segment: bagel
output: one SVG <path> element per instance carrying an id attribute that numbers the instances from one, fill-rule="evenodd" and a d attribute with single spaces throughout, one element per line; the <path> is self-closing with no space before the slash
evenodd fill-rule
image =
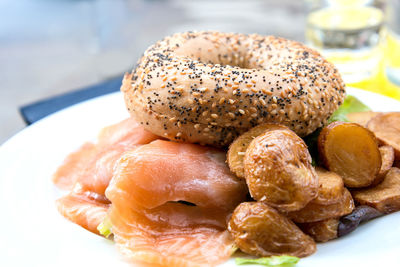
<path id="1" fill-rule="evenodd" d="M 284 124 L 301 136 L 305 136 L 325 124 L 327 120 L 343 101 L 345 94 L 345 86 L 336 68 L 317 52 L 300 43 L 273 36 L 268 36 L 213 32 L 188 32 L 171 35 L 149 47 L 131 74 L 126 74 L 121 88 L 129 112 L 148 130 L 158 135 L 177 141 L 223 146 L 229 145 L 238 135 L 263 122 L 271 122 Z"/>

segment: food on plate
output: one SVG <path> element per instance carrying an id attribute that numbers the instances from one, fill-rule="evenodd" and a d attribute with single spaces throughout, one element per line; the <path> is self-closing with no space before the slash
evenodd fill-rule
<path id="1" fill-rule="evenodd" d="M 234 239 L 237 246 L 243 251 L 252 255 L 262 256 L 281 255 L 288 255 L 300 257 L 304 257 L 310 255 L 316 251 L 316 245 L 312 238 L 303 233 L 296 225 L 285 216 L 266 204 L 259 202 L 244 202 L 237 207 L 231 217 L 228 228 Z"/>
<path id="2" fill-rule="evenodd" d="M 67 156 L 63 163 L 53 175 L 53 181 L 59 188 L 66 189 L 71 189 L 77 181 L 81 185 L 85 184 L 90 190 L 103 194 L 113 174 L 113 165 L 123 152 L 136 146 L 141 144 L 145 144 L 160 138 L 145 129 L 131 117 L 120 122 L 102 129 L 98 136 L 96 144 L 88 142 L 84 144 L 76 151 Z M 95 177 L 96 184 L 94 189 L 93 180 L 86 184 L 85 180 L 92 176 Z"/>
<path id="3" fill-rule="evenodd" d="M 378 174 L 378 178 L 374 181 L 373 185 L 376 185 L 383 181 L 387 173 L 393 165 L 394 161 L 395 155 L 393 147 L 386 145 L 379 147 L 379 148 L 382 160 L 382 164 L 380 170 Z"/>
<path id="4" fill-rule="evenodd" d="M 383 181 L 375 187 L 363 189 L 352 191 L 352 194 L 356 202 L 357 202 L 363 205 L 367 205 L 375 208 L 381 212 L 385 213 L 389 213 L 394 212 L 400 210 L 400 168 L 392 167 L 386 175 Z"/>
<path id="5" fill-rule="evenodd" d="M 322 204 L 316 203 L 312 201 L 306 205 L 303 209 L 296 211 L 290 212 L 286 215 L 295 222 L 298 223 L 304 223 L 320 221 L 332 218 L 340 217 L 341 216 L 346 215 L 352 212 L 355 206 L 354 201 L 350 193 L 347 189 L 344 189 L 343 195 L 339 202 L 331 204 Z"/>
<path id="6" fill-rule="evenodd" d="M 83 193 L 76 193 L 72 192 L 67 195 L 62 197 L 56 201 L 57 209 L 64 217 L 82 227 L 96 234 L 100 234 L 98 230 L 98 226 L 106 217 L 110 204 L 106 199 L 100 200 L 91 196 L 91 192 Z"/>
<path id="7" fill-rule="evenodd" d="M 248 131 L 242 134 L 237 138 L 230 144 L 229 149 L 227 153 L 227 161 L 230 169 L 237 177 L 241 178 L 245 178 L 244 169 L 244 165 L 243 163 L 246 150 L 252 140 L 263 133 L 270 130 L 277 129 L 286 129 L 286 127 L 282 125 L 278 124 L 268 123 L 263 123 L 252 128 Z"/>
<path id="8" fill-rule="evenodd" d="M 267 266 L 273 266 L 290 267 L 297 263 L 300 259 L 297 257 L 285 255 L 280 255 L 282 256 L 274 256 L 258 258 L 254 259 L 255 258 L 235 258 L 235 262 L 237 265 L 248 264 L 255 264 Z"/>
<path id="9" fill-rule="evenodd" d="M 393 168 L 394 167 L 400 168 L 400 160 L 395 160 L 393 164 Z"/>
<path id="10" fill-rule="evenodd" d="M 97 228 L 102 221 L 109 221 L 116 244 L 128 259 L 169 266 L 210 266 L 227 259 L 234 252 L 234 243 L 226 229 L 228 217 L 236 206 L 246 199 L 247 189 L 244 181 L 231 174 L 225 162 L 225 153 L 218 149 L 191 144 L 181 144 L 168 141 L 159 140 L 146 144 L 135 144 L 133 136 L 129 141 L 121 136 L 120 128 L 124 126 L 124 122 L 113 126 L 102 132 L 107 134 L 107 150 L 110 154 L 119 153 L 122 146 L 126 149 L 116 162 L 113 157 L 101 157 L 95 156 L 93 160 L 86 160 L 87 154 L 81 153 L 81 160 L 87 164 L 83 170 L 90 169 L 91 173 L 85 172 L 76 180 L 71 192 L 57 201 L 59 211 L 67 218 L 93 232 L 99 233 Z M 98 178 L 99 172 L 105 168 L 94 168 L 93 164 L 99 166 L 103 165 L 108 168 L 113 164 L 112 181 Z M 144 129 L 140 127 L 125 130 L 126 137 L 137 134 Z M 104 183 L 108 183 L 106 197 L 102 190 Z M 101 137 L 96 145 L 100 151 Z M 84 186 L 91 184 L 91 188 Z"/>
<path id="11" fill-rule="evenodd" d="M 375 179 L 379 179 L 378 175 L 382 163 L 381 156 L 376 138 L 372 132 L 356 123 L 340 122 L 336 121 L 323 128 L 318 138 L 318 148 L 320 159 L 325 167 L 329 170 L 339 174 L 343 179 L 345 185 L 352 188 L 365 187 L 374 183 Z"/>
<path id="12" fill-rule="evenodd" d="M 379 141 L 386 145 L 390 145 L 394 148 L 395 152 L 396 159 L 399 160 L 400 158 L 400 112 L 391 112 L 389 113 L 383 113 L 376 116 L 369 121 L 367 127 L 375 134 Z"/>
<path id="13" fill-rule="evenodd" d="M 375 218 L 379 217 L 383 215 L 383 213 L 374 208 L 364 205 L 360 205 L 362 206 L 357 206 L 353 211 L 353 212 L 345 216 L 341 217 L 337 226 L 337 233 L 338 237 L 340 237 L 348 234 L 356 229 L 360 223 L 366 222 Z"/>
<path id="14" fill-rule="evenodd" d="M 379 217 L 383 215 L 383 213 L 374 208 L 364 205 L 357 206 L 350 214 L 341 217 L 328 219 L 325 220 L 307 223 L 302 223 L 298 224 L 301 230 L 305 233 L 309 235 L 317 242 L 326 242 L 330 240 L 338 238 L 348 234 L 354 231 L 358 227 L 360 223 L 364 223 L 375 218 Z"/>
<path id="15" fill-rule="evenodd" d="M 116 204 L 120 192 L 115 191 L 129 192 L 128 200 L 130 204 L 149 209 L 155 208 L 169 201 L 183 201 L 192 203 L 199 207 L 208 207 L 218 209 L 233 210 L 245 197 L 248 191 L 244 181 L 236 178 L 230 171 L 225 162 L 225 152 L 218 149 L 192 144 L 184 144 L 161 140 L 157 140 L 127 152 L 121 157 L 115 168 L 113 179 L 108 187 L 106 195 L 111 201 L 111 196 L 115 200 L 111 203 Z"/>
<path id="16" fill-rule="evenodd" d="M 338 231 L 339 219 L 337 218 L 332 218 L 328 219 L 325 219 L 325 220 L 307 223 L 298 224 L 298 225 L 303 232 L 310 236 L 317 242 L 326 242 L 330 240 L 334 239 L 338 237 Z"/>
<path id="17" fill-rule="evenodd" d="M 244 163 L 245 179 L 248 186 L 250 194 L 255 200 L 263 202 L 277 209 L 282 212 L 287 212 L 301 209 L 317 196 L 318 186 L 318 178 L 314 169 L 311 164 L 311 157 L 304 141 L 291 130 L 285 126 L 278 127 L 271 125 L 272 129 L 268 130 L 264 133 L 252 140 L 245 153 Z"/>
<path id="18" fill-rule="evenodd" d="M 379 112 L 369 111 L 364 111 L 360 112 L 354 112 L 347 114 L 348 121 L 359 124 L 364 127 L 367 127 L 367 123 L 374 117 L 379 114 Z"/>
<path id="19" fill-rule="evenodd" d="M 172 140 L 185 142 L 207 144 L 215 146 L 227 146 L 240 134 L 263 122 L 272 122 L 284 124 L 301 136 L 305 136 L 324 124 L 328 118 L 344 100 L 345 86 L 336 68 L 317 52 L 300 43 L 272 36 L 238 34 L 214 32 L 184 32 L 167 37 L 148 48 L 131 74 L 125 76 L 122 88 L 128 110 L 149 131 Z"/>
<path id="20" fill-rule="evenodd" d="M 316 171 L 318 178 L 319 184 L 318 189 L 318 193 L 316 198 L 312 200 L 313 203 L 326 205 L 328 204 L 332 204 L 340 202 L 343 196 L 344 192 L 344 186 L 343 179 L 337 174 L 333 172 L 328 171 L 320 167 L 316 167 Z"/>
<path id="21" fill-rule="evenodd" d="M 228 217 L 236 206 L 246 199 L 247 189 L 243 180 L 238 179 L 230 173 L 229 169 L 225 162 L 225 153 L 218 149 L 192 144 L 175 143 L 170 141 L 157 140 L 127 152 L 123 155 L 117 164 L 113 178 L 106 192 L 106 196 L 112 203 L 108 216 L 111 223 L 115 241 L 118 248 L 128 259 L 166 266 L 213 266 L 228 259 L 234 251 L 234 242 L 226 229 Z"/>
<path id="22" fill-rule="evenodd" d="M 146 130 L 138 123 L 134 119 L 130 118 L 124 120 L 119 123 L 106 127 L 100 132 L 96 144 L 90 143 L 86 143 L 77 150 L 69 155 L 53 176 L 53 181 L 59 188 L 71 190 L 69 194 L 57 200 L 56 204 L 59 211 L 63 216 L 88 230 L 98 234 L 97 226 L 104 218 L 107 212 L 110 202 L 105 196 L 105 191 L 113 175 L 114 166 L 122 154 L 126 151 L 159 138 Z"/>
<path id="23" fill-rule="evenodd" d="M 400 113 L 380 113 L 372 111 L 355 97 L 345 95 L 344 84 L 337 70 L 316 52 L 299 43 L 277 37 L 213 32 L 187 32 L 170 36 L 155 44 L 146 51 L 133 72 L 125 75 L 121 89 L 128 109 L 132 117 L 102 130 L 95 143 L 86 143 L 68 156 L 53 176 L 53 182 L 69 193 L 57 200 L 57 208 L 66 218 L 94 233 L 113 239 L 122 254 L 131 262 L 154 266 L 214 266 L 227 260 L 237 248 L 254 256 L 281 256 L 274 258 L 250 259 L 254 263 L 278 262 L 289 263 L 316 252 L 316 242 L 325 242 L 353 231 L 359 223 L 400 209 L 400 169 L 394 167 L 400 159 L 399 132 Z"/>
<path id="24" fill-rule="evenodd" d="M 57 170 L 53 175 L 53 182 L 61 189 L 68 190 L 72 189 L 75 182 L 78 178 L 80 173 L 86 168 L 90 160 L 95 156 L 97 152 L 96 145 L 90 142 L 82 144 L 80 148 L 73 152 L 68 155 L 64 160 L 63 165 L 59 166 Z"/>
<path id="25" fill-rule="evenodd" d="M 339 108 L 334 111 L 332 115 L 328 120 L 328 123 L 335 122 L 333 121 L 338 121 L 349 122 L 349 114 L 356 112 L 365 112 L 370 111 L 370 108 L 363 103 L 355 97 L 350 95 L 347 95 L 343 102 L 339 107 Z"/>

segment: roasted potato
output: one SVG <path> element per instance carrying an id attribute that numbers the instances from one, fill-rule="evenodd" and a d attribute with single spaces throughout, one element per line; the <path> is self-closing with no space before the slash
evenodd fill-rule
<path id="1" fill-rule="evenodd" d="M 377 140 L 372 132 L 365 128 L 355 123 L 334 122 L 323 128 L 318 138 L 318 150 L 322 163 L 327 169 L 340 175 L 343 179 L 345 186 L 354 188 L 365 187 L 373 184 L 378 175 L 382 162 Z"/>
<path id="2" fill-rule="evenodd" d="M 300 209 L 317 196 L 318 184 L 318 178 L 314 169 L 311 164 L 311 157 L 303 140 L 292 131 L 286 127 L 268 131 L 252 140 L 246 151 L 244 160 L 245 178 L 251 195 L 254 199 L 265 203 L 283 212 L 295 211 Z"/>
<path id="3" fill-rule="evenodd" d="M 395 167 L 400 168 L 400 160 L 395 160 L 393 163 L 393 167 Z"/>
<path id="4" fill-rule="evenodd" d="M 319 184 L 317 197 L 312 201 L 317 204 L 324 204 L 322 205 L 332 204 L 340 202 L 343 196 L 344 190 L 344 185 L 343 180 L 337 173 L 331 172 L 317 166 L 316 170 L 318 177 Z"/>
<path id="5" fill-rule="evenodd" d="M 387 174 L 382 182 L 376 186 L 372 188 L 356 190 L 352 192 L 355 201 L 363 205 L 367 205 L 375 208 L 380 211 L 384 213 L 389 213 L 394 212 L 400 210 L 400 168 L 392 167 Z"/>
<path id="6" fill-rule="evenodd" d="M 393 165 L 395 156 L 393 147 L 385 145 L 380 147 L 379 148 L 382 160 L 382 163 L 377 179 L 375 179 L 372 185 L 373 186 L 378 184 L 383 181 L 387 173 Z"/>
<path id="7" fill-rule="evenodd" d="M 345 216 L 341 217 L 337 226 L 337 236 L 340 237 L 348 234 L 356 229 L 360 223 L 365 222 L 383 215 L 384 214 L 374 208 L 364 205 L 360 205 L 362 206 L 357 206 L 353 211 L 353 212 Z"/>
<path id="8" fill-rule="evenodd" d="M 338 229 L 339 219 L 337 218 L 330 218 L 332 219 L 328 219 L 320 221 L 308 223 L 298 224 L 298 225 L 302 231 L 308 235 L 309 235 L 317 242 L 326 242 L 330 240 L 334 239 L 338 237 Z"/>
<path id="9" fill-rule="evenodd" d="M 349 113 L 346 115 L 349 121 L 352 122 L 359 124 L 364 127 L 366 127 L 368 122 L 374 117 L 380 113 L 377 112 L 369 111 L 366 111 L 362 112 L 355 112 Z"/>
<path id="10" fill-rule="evenodd" d="M 288 255 L 300 257 L 305 257 L 312 254 L 316 251 L 316 245 L 312 238 L 303 233 L 294 223 L 271 207 L 261 202 L 244 202 L 239 205 L 233 213 L 228 225 L 228 230 L 232 235 L 237 246 L 243 251 L 251 255 L 258 256 Z"/>
<path id="11" fill-rule="evenodd" d="M 350 193 L 346 188 L 344 191 L 341 201 L 331 204 L 324 205 L 322 204 L 318 204 L 313 201 L 306 205 L 303 209 L 287 213 L 288 218 L 292 219 L 295 223 L 304 223 L 320 221 L 328 219 L 333 218 L 339 217 L 351 213 L 355 207 L 353 199 Z"/>
<path id="12" fill-rule="evenodd" d="M 393 147 L 395 151 L 395 156 L 396 160 L 400 160 L 400 112 L 392 112 L 388 113 L 383 113 L 378 115 L 374 117 L 368 122 L 367 127 L 374 133 L 378 140 L 384 144 L 389 145 Z"/>
<path id="13" fill-rule="evenodd" d="M 248 131 L 244 133 L 237 138 L 235 140 L 229 147 L 227 154 L 227 161 L 230 169 L 236 176 L 240 178 L 244 178 L 244 164 L 243 164 L 245 152 L 251 141 L 258 136 L 267 131 L 275 129 L 288 129 L 284 126 L 279 124 L 268 123 L 264 123 L 252 128 Z"/>

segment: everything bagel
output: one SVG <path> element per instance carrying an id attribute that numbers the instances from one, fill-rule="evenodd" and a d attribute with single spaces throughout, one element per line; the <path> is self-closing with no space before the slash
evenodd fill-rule
<path id="1" fill-rule="evenodd" d="M 331 114 L 343 101 L 345 94 L 345 86 L 337 70 L 317 52 L 297 42 L 271 36 L 252 35 L 212 32 L 188 32 L 172 35 L 158 42 L 145 51 L 136 68 L 131 74 L 126 74 L 121 88 L 129 112 L 150 131 L 158 135 L 177 141 L 225 146 L 231 143 L 235 137 L 256 125 L 265 122 L 274 122 L 284 124 L 301 136 L 305 136 L 324 124 Z"/>

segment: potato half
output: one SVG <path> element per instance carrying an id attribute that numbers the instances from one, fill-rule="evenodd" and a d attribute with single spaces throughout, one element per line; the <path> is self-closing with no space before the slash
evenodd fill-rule
<path id="1" fill-rule="evenodd" d="M 365 187 L 373 184 L 380 170 L 382 162 L 377 140 L 372 132 L 356 123 L 334 122 L 323 128 L 318 138 L 318 149 L 321 161 L 327 169 L 340 175 L 343 179 L 345 186 L 354 188 Z"/>
<path id="2" fill-rule="evenodd" d="M 350 192 L 346 189 L 344 189 L 344 193 L 340 202 L 326 205 L 318 204 L 312 201 L 302 209 L 297 211 L 290 212 L 286 215 L 296 223 L 304 223 L 320 221 L 341 216 L 346 215 L 352 212 L 355 206 L 353 199 Z"/>
<path id="3" fill-rule="evenodd" d="M 244 166 L 243 162 L 245 153 L 251 141 L 258 136 L 267 131 L 275 129 L 288 129 L 284 126 L 279 124 L 268 123 L 264 123 L 252 128 L 248 131 L 244 133 L 237 138 L 235 140 L 229 147 L 227 155 L 227 161 L 230 169 L 236 176 L 240 178 L 244 178 Z"/>
<path id="4" fill-rule="evenodd" d="M 359 203 L 365 205 L 371 206 L 384 213 L 389 213 L 394 212 L 400 210 L 400 169 L 395 167 L 390 169 L 382 183 L 372 188 L 358 190 L 352 192 L 354 199 Z"/>
<path id="5" fill-rule="evenodd" d="M 294 211 L 302 208 L 313 199 L 317 196 L 318 186 L 318 177 L 311 163 L 311 157 L 304 141 L 292 131 L 285 127 L 268 131 L 257 137 L 251 142 L 246 151 L 244 161 L 245 178 L 251 195 L 254 199 L 268 204 L 282 212 Z"/>
<path id="6" fill-rule="evenodd" d="M 337 173 L 331 172 L 317 166 L 316 170 L 318 177 L 319 182 L 318 193 L 317 197 L 313 201 L 314 203 L 326 205 L 328 204 L 332 204 L 340 202 L 343 196 L 344 190 L 344 185 L 343 180 Z"/>
<path id="7" fill-rule="evenodd" d="M 348 119 L 352 122 L 359 124 L 364 127 L 366 127 L 368 122 L 374 117 L 380 113 L 377 112 L 369 111 L 366 111 L 362 112 L 355 112 L 349 113 L 346 115 Z"/>
<path id="8" fill-rule="evenodd" d="M 263 203 L 259 202 L 244 202 L 239 205 L 233 213 L 228 225 L 228 230 L 232 235 L 237 246 L 243 251 L 251 255 L 258 256 L 291 255 L 291 256 L 304 257 L 310 255 L 316 251 L 316 245 L 312 238 L 303 233 L 294 223 L 274 209 Z"/>
<path id="9" fill-rule="evenodd" d="M 330 240 L 334 239 L 338 237 L 338 232 L 339 218 L 330 218 L 332 219 L 328 219 L 320 221 L 300 224 L 298 225 L 303 232 L 309 235 L 317 242 L 326 242 Z"/>
<path id="10" fill-rule="evenodd" d="M 396 160 L 400 160 L 400 112 L 391 112 L 389 113 L 383 113 L 378 115 L 374 117 L 368 122 L 367 127 L 374 133 L 378 140 L 384 144 L 394 147 Z"/>
<path id="11" fill-rule="evenodd" d="M 375 179 L 373 184 L 371 185 L 373 186 L 378 184 L 383 181 L 387 173 L 393 165 L 395 157 L 395 153 L 393 147 L 387 145 L 379 147 L 380 154 L 381 152 L 382 163 L 377 179 Z"/>

